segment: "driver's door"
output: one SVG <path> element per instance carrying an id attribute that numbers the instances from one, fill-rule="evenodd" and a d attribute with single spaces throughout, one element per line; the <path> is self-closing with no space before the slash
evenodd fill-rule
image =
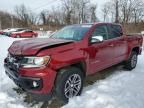
<path id="1" fill-rule="evenodd" d="M 107 26 L 105 23 L 104 25 L 100 25 L 96 26 L 96 27 L 93 33 L 92 34 L 91 38 L 95 36 L 103 36 L 103 40 L 104 39 L 102 42 L 90 43 L 89 48 L 89 66 L 90 74 L 96 73 L 95 72 L 103 69 L 108 67 L 112 65 L 112 61 L 114 57 L 114 50 L 113 41 L 109 40 L 108 39 L 108 35 L 109 35 L 108 31 Z"/>

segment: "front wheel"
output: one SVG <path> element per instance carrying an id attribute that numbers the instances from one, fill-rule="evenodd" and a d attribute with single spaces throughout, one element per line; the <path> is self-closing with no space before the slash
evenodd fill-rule
<path id="1" fill-rule="evenodd" d="M 137 53 L 133 51 L 131 54 L 130 58 L 126 61 L 125 65 L 125 69 L 131 70 L 135 68 L 137 64 L 138 54 Z"/>
<path id="2" fill-rule="evenodd" d="M 69 67 L 71 68 L 61 70 L 57 77 L 56 84 L 56 94 L 59 99 L 66 103 L 67 103 L 69 99 L 75 96 L 79 96 L 81 93 L 83 88 L 83 84 L 84 78 L 83 74 L 79 68 L 73 67 Z"/>

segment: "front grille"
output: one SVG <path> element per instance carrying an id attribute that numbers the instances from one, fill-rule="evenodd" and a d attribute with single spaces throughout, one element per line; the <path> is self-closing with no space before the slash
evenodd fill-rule
<path id="1" fill-rule="evenodd" d="M 24 58 L 21 56 L 9 55 L 9 58 L 13 58 L 13 61 L 12 62 L 16 63 L 20 63 L 20 61 Z"/>
<path id="2" fill-rule="evenodd" d="M 15 71 L 17 72 L 21 61 L 22 60 L 22 56 L 18 56 L 10 55 L 10 53 L 6 59 L 6 64 L 10 70 Z"/>

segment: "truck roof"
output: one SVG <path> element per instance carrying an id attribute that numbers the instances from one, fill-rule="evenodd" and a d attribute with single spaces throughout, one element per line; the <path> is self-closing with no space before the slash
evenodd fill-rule
<path id="1" fill-rule="evenodd" d="M 120 25 L 121 27 L 121 24 L 116 23 L 112 23 L 100 22 L 97 22 L 93 23 L 87 23 L 75 24 L 73 25 L 90 25 L 94 26 L 92 25 L 103 24 L 109 24 L 116 25 Z"/>

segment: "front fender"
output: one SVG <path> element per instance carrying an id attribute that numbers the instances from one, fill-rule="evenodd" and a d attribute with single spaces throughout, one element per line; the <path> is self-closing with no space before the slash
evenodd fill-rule
<path id="1" fill-rule="evenodd" d="M 62 68 L 65 67 L 72 65 L 76 63 L 84 61 L 82 62 L 86 62 L 86 58 L 82 51 L 76 51 L 70 50 L 70 51 L 62 53 L 61 53 L 54 55 L 51 56 L 51 60 L 49 65 L 52 69 L 57 70 Z"/>

